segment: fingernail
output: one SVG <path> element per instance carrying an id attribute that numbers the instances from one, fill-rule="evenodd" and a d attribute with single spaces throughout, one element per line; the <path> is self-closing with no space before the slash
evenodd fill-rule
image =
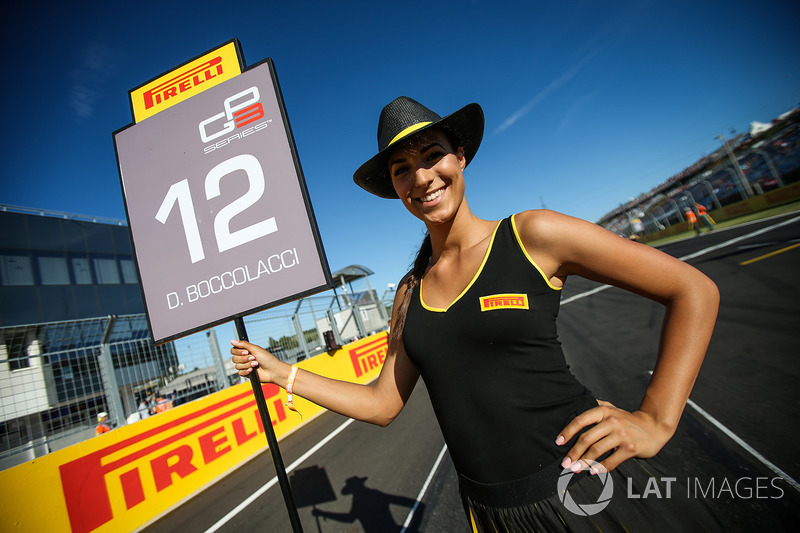
<path id="1" fill-rule="evenodd" d="M 559 446 L 564 444 L 565 440 L 566 439 L 562 436 L 560 434 L 556 440 L 556 444 L 559 445 Z"/>
<path id="2" fill-rule="evenodd" d="M 599 472 L 598 471 L 596 467 L 592 467 L 590 470 L 590 475 L 595 475 Z"/>
<path id="3" fill-rule="evenodd" d="M 583 467 L 580 461 L 577 461 L 570 467 L 572 471 L 576 473 L 581 471 Z"/>
<path id="4" fill-rule="evenodd" d="M 570 458 L 568 457 L 567 457 L 562 461 L 561 465 L 563 469 L 569 468 L 569 467 L 572 462 Z"/>
<path id="5" fill-rule="evenodd" d="M 252 367 L 256 367 L 258 366 L 258 362 L 257 361 L 253 361 L 250 363 Z"/>
<path id="6" fill-rule="evenodd" d="M 255 360 L 255 357 L 251 355 L 251 356 L 248 357 L 248 360 L 253 361 Z"/>

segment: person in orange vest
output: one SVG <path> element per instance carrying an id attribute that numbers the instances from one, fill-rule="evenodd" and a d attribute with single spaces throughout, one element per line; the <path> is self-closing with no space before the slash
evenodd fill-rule
<path id="1" fill-rule="evenodd" d="M 699 203 L 694 205 L 698 216 L 703 222 L 709 230 L 709 231 L 713 231 L 715 227 L 714 221 L 708 213 L 706 207 Z"/>
<path id="2" fill-rule="evenodd" d="M 96 430 L 96 435 L 98 435 L 111 431 L 111 426 L 107 423 L 108 419 L 108 412 L 102 412 L 97 415 L 98 423 Z"/>
<path id="3" fill-rule="evenodd" d="M 697 218 L 693 210 L 687 209 L 685 213 L 686 219 L 689 224 L 689 229 L 696 232 L 697 235 L 701 234 L 697 225 Z"/>

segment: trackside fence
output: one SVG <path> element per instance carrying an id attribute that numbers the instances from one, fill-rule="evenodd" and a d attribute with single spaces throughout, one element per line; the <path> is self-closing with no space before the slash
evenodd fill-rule
<path id="1" fill-rule="evenodd" d="M 158 346 L 152 343 L 145 314 L 139 314 L 17 326 L 0 328 L 0 471 L 93 437 L 96 433 L 99 413 L 108 414 L 106 425 L 111 428 L 133 423 L 238 383 L 239 377 L 228 356 L 228 340 L 235 337 L 233 324 L 223 325 Z M 372 289 L 360 293 L 340 294 L 330 291 L 246 317 L 245 321 L 250 339 L 268 349 L 283 361 L 294 363 L 386 329 L 389 325 L 386 309 Z"/>

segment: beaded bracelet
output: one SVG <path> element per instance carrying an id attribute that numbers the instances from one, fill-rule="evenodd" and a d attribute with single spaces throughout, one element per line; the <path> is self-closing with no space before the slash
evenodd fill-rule
<path id="1" fill-rule="evenodd" d="M 291 410 L 300 414 L 302 420 L 302 415 L 296 408 L 293 403 L 293 393 L 292 391 L 298 368 L 296 365 L 292 365 L 290 374 L 289 375 L 286 388 L 287 398 L 285 405 Z"/>

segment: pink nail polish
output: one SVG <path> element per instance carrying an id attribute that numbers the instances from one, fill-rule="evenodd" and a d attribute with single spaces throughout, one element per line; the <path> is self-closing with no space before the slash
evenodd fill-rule
<path id="1" fill-rule="evenodd" d="M 556 444 L 559 445 L 559 446 L 564 444 L 565 440 L 563 436 L 559 435 L 557 439 L 556 440 Z"/>
<path id="2" fill-rule="evenodd" d="M 568 457 L 567 457 L 562 461 L 561 465 L 563 469 L 569 468 L 569 467 L 572 462 L 570 458 Z"/>

